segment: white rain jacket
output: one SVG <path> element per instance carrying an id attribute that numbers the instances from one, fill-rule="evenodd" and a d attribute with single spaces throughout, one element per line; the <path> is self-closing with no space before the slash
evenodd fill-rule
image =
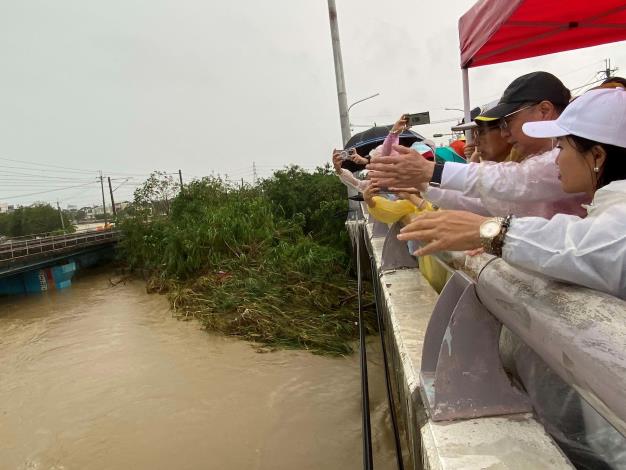
<path id="1" fill-rule="evenodd" d="M 468 209 L 474 212 L 502 216 L 510 214 L 520 217 L 532 216 L 549 218 L 558 213 L 585 215 L 585 211 L 581 204 L 589 202 L 584 194 L 568 194 L 563 191 L 559 180 L 556 160 L 559 150 L 554 149 L 528 158 L 520 163 L 512 162 L 489 162 L 462 164 L 449 162 L 445 164 L 440 188 L 428 188 L 424 195 L 430 202 L 442 208 L 464 210 L 476 205 L 478 199 L 483 207 L 483 211 Z"/>
<path id="2" fill-rule="evenodd" d="M 511 264 L 547 275 L 547 276 L 607 292 L 626 300 L 626 179 L 610 183 L 596 192 L 592 205 L 586 206 L 589 215 L 583 219 L 577 216 L 560 214 L 556 215 L 550 220 L 536 217 L 514 218 L 507 232 L 503 247 L 503 259 Z"/>
<path id="3" fill-rule="evenodd" d="M 369 186 L 370 182 L 369 180 L 361 180 L 355 177 L 348 169 L 342 168 L 340 173 L 336 174 L 343 184 L 349 187 L 354 189 L 359 192 L 362 192 Z"/>

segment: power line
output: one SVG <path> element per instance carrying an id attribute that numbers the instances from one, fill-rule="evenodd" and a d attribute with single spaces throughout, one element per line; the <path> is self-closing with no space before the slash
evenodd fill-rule
<path id="1" fill-rule="evenodd" d="M 51 174 L 50 172 L 42 173 L 33 173 L 29 172 L 15 171 L 12 169 L 6 170 L 7 167 L 0 167 L 0 174 L 15 176 L 35 177 L 44 178 L 52 178 L 81 179 L 85 179 L 91 177 L 88 175 L 72 176 Z"/>
<path id="2" fill-rule="evenodd" d="M 65 170 L 57 170 L 46 168 L 37 168 L 20 166 L 4 165 L 3 163 L 2 168 L 14 169 L 19 170 L 25 170 L 31 172 L 61 173 L 63 174 L 72 173 L 81 174 L 85 176 L 88 174 L 92 174 L 96 172 Z"/>
<path id="3" fill-rule="evenodd" d="M 60 201 L 64 202 L 80 197 L 90 190 L 95 189 L 97 188 L 88 188 L 86 189 L 81 190 L 78 192 L 72 193 L 71 195 L 64 198 L 60 199 Z"/>
<path id="4" fill-rule="evenodd" d="M 34 162 L 25 160 L 12 159 L 4 157 L 0 157 L 0 160 L 8 161 L 18 163 L 37 166 L 41 166 L 53 168 L 58 168 L 64 170 L 83 172 L 96 172 L 96 170 L 90 170 L 67 167 L 56 165 L 49 164 L 45 163 Z"/>
<path id="5" fill-rule="evenodd" d="M 100 170 L 84 169 L 63 166 L 44 163 L 40 163 L 26 160 L 22 160 L 0 157 L 0 160 L 28 165 L 32 165 L 34 167 L 30 167 L 2 165 L 0 168 L 7 168 L 31 171 L 50 172 L 55 172 L 60 173 L 61 171 L 51 170 L 48 168 L 55 168 L 63 171 L 63 173 L 69 172 L 87 174 L 95 174 L 94 176 L 98 175 Z M 110 175 L 131 176 L 146 177 L 150 176 L 153 172 L 145 173 L 139 173 L 102 170 L 105 173 Z M 178 175 L 177 171 L 165 174 L 172 175 Z M 43 168 L 35 168 L 37 167 L 45 167 Z"/>
<path id="6" fill-rule="evenodd" d="M 0 197 L 0 200 L 14 199 L 18 198 L 25 197 L 42 194 L 59 191 L 63 190 L 70 189 L 87 186 L 87 185 L 96 183 L 95 182 L 94 180 L 94 182 L 86 183 L 86 184 L 70 186 L 62 188 L 48 190 L 13 196 L 5 197 Z"/>

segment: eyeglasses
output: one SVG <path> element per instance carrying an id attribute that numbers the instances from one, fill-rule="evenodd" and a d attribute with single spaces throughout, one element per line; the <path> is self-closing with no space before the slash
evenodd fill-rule
<path id="1" fill-rule="evenodd" d="M 479 126 L 473 129 L 473 135 L 475 139 L 479 137 L 483 136 L 492 131 L 496 130 L 500 130 L 499 122 L 494 125 L 487 125 Z"/>
<path id="2" fill-rule="evenodd" d="M 519 113 L 525 110 L 534 107 L 539 103 L 534 103 L 525 106 L 513 112 L 506 115 L 500 119 L 499 126 L 500 130 L 505 130 L 509 129 L 510 125 L 518 114 Z"/>

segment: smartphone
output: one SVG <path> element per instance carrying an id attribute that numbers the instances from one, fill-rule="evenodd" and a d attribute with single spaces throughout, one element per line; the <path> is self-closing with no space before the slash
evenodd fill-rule
<path id="1" fill-rule="evenodd" d="M 418 125 L 430 124 L 430 119 L 429 112 L 420 112 L 422 113 L 407 114 L 407 126 L 412 127 Z"/>

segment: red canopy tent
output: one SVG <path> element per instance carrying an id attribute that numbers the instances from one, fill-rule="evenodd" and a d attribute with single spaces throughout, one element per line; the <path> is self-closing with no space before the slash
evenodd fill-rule
<path id="1" fill-rule="evenodd" d="M 468 68 L 504 62 L 619 41 L 626 40 L 626 0 L 480 0 L 459 19 L 459 27 L 461 63 L 463 71 L 464 98 L 466 122 L 469 118 L 469 95 Z"/>

